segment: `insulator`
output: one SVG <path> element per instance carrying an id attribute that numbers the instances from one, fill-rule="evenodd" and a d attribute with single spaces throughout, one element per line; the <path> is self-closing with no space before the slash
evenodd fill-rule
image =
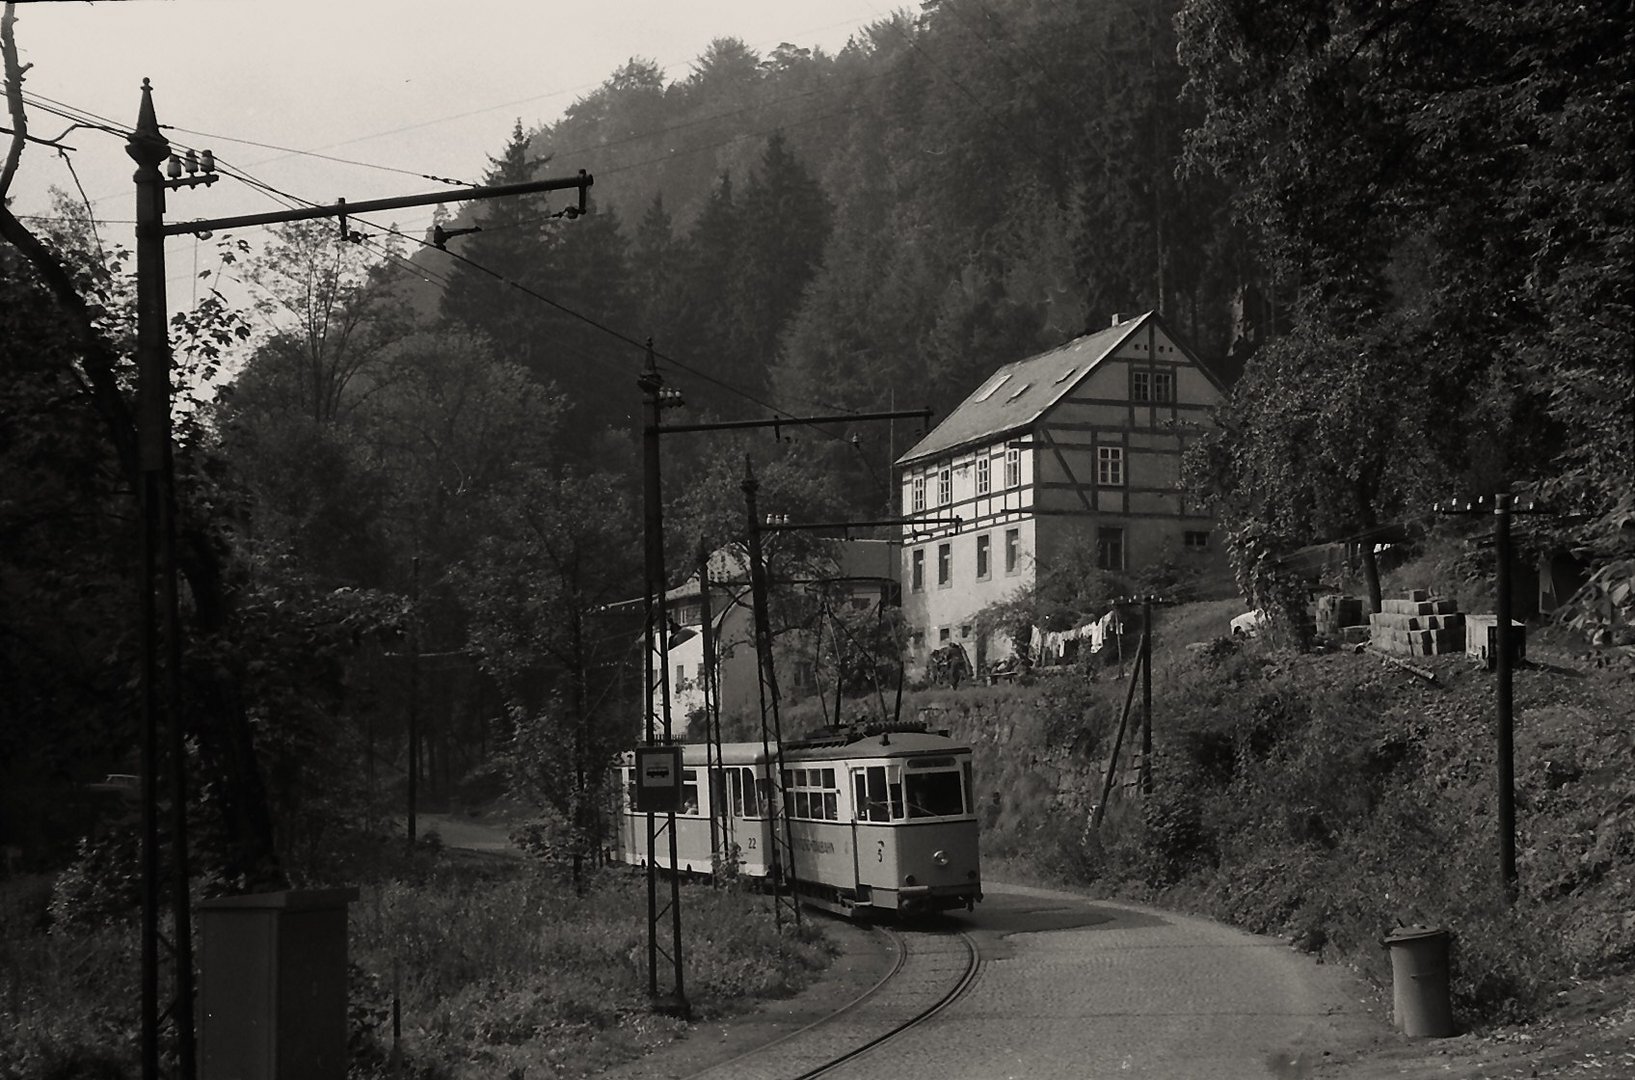
<path id="1" fill-rule="evenodd" d="M 207 173 L 213 173 L 217 170 L 212 150 L 207 148 L 202 151 L 200 162 L 202 169 Z"/>
<path id="2" fill-rule="evenodd" d="M 199 165 L 198 157 L 194 149 L 188 148 L 185 159 L 185 170 L 190 175 L 198 173 Z"/>
<path id="3" fill-rule="evenodd" d="M 182 174 L 182 165 L 181 160 L 174 154 L 168 158 L 166 169 L 167 174 L 170 178 L 175 179 L 180 178 Z"/>

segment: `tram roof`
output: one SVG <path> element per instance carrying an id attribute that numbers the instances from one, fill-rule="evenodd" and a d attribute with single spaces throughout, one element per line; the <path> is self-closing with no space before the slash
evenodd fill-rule
<path id="1" fill-rule="evenodd" d="M 941 734 L 916 731 L 889 731 L 859 736 L 854 738 L 841 735 L 805 740 L 785 746 L 785 760 L 836 760 L 860 758 L 884 759 L 969 750 L 967 746 Z"/>
<path id="2" fill-rule="evenodd" d="M 788 742 L 784 747 L 785 762 L 821 760 L 828 761 L 858 758 L 885 759 L 968 750 L 967 746 L 939 733 L 899 730 L 855 735 L 840 733 Z M 768 756 L 761 742 L 722 742 L 720 762 L 724 765 L 757 765 L 766 761 Z M 706 743 L 683 743 L 683 758 L 686 765 L 695 767 L 706 764 Z M 620 759 L 625 766 L 633 763 L 633 754 L 627 751 Z"/>

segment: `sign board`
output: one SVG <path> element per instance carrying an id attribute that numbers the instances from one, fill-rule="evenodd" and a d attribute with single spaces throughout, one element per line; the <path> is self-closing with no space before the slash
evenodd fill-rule
<path id="1" fill-rule="evenodd" d="M 641 813 L 675 813 L 680 807 L 682 764 L 682 750 L 680 746 L 650 746 L 637 748 L 635 754 L 636 791 L 634 808 Z"/>

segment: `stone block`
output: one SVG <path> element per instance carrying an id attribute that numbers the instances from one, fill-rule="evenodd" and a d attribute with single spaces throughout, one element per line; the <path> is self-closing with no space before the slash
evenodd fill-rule
<path id="1" fill-rule="evenodd" d="M 1454 602 L 1447 600 L 1430 600 L 1420 601 L 1390 599 L 1382 601 L 1383 613 L 1418 616 L 1453 614 L 1457 610 Z"/>
<path id="2" fill-rule="evenodd" d="M 1340 628 L 1338 635 L 1341 641 L 1346 644 L 1361 644 L 1370 642 L 1372 635 L 1371 627 L 1367 625 L 1348 625 Z"/>

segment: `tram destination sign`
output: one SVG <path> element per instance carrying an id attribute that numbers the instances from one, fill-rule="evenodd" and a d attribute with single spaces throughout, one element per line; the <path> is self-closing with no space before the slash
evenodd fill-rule
<path id="1" fill-rule="evenodd" d="M 636 748 L 635 753 L 636 778 L 635 809 L 643 813 L 673 813 L 680 808 L 682 769 L 682 748 L 678 746 L 651 746 Z"/>

